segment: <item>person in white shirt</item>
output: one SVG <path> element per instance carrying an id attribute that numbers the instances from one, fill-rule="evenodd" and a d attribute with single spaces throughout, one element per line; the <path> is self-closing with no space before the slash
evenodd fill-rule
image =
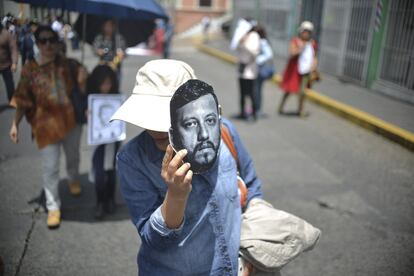
<path id="1" fill-rule="evenodd" d="M 251 99 L 252 107 L 252 118 L 256 121 L 256 112 L 254 92 L 255 90 L 255 83 L 258 72 L 258 68 L 256 62 L 256 58 L 260 52 L 260 35 L 254 30 L 254 26 L 248 21 L 244 19 L 240 19 L 231 44 L 231 48 L 237 50 L 240 94 L 240 112 L 238 117 L 241 119 L 248 119 L 249 114 L 246 114 L 245 107 L 245 100 L 247 96 Z"/>
<path id="2" fill-rule="evenodd" d="M 279 114 L 285 114 L 283 109 L 287 99 L 290 94 L 299 94 L 299 102 L 297 115 L 304 117 L 308 115 L 308 113 L 304 111 L 305 89 L 311 87 L 311 73 L 316 70 L 317 62 L 316 50 L 317 48 L 316 42 L 311 38 L 314 27 L 312 23 L 308 21 L 305 21 L 300 24 L 298 36 L 292 39 L 290 43 L 289 50 L 290 57 L 283 75 L 281 86 L 281 90 L 285 91 L 279 106 Z"/>

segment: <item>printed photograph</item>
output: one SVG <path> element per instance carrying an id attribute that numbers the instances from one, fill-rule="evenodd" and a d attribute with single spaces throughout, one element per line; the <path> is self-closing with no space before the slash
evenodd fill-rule
<path id="1" fill-rule="evenodd" d="M 220 118 L 218 101 L 212 86 L 200 80 L 189 80 L 178 88 L 174 94 L 170 103 L 171 125 L 169 133 L 170 143 L 176 152 L 183 149 L 187 149 L 188 153 L 184 161 L 191 163 L 191 168 L 194 173 L 201 173 L 207 171 L 214 163 L 217 157 L 220 144 Z"/>
<path id="2" fill-rule="evenodd" d="M 120 141 L 124 140 L 126 136 L 125 123 L 121 121 L 116 121 L 110 122 L 111 117 L 124 101 L 124 95 L 113 95 L 91 94 L 88 98 L 88 108 L 89 112 L 88 129 L 88 145 L 96 145 Z"/>

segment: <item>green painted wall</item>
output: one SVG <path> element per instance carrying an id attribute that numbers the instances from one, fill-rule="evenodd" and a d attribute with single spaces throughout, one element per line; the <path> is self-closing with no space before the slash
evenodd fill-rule
<path id="1" fill-rule="evenodd" d="M 383 5 L 382 16 L 382 20 L 380 28 L 377 32 L 374 29 L 370 57 L 368 66 L 367 81 L 367 86 L 370 88 L 375 80 L 378 78 L 379 70 L 378 70 L 382 48 L 382 44 L 385 33 L 388 14 L 389 10 L 390 2 L 389 0 L 382 0 Z M 376 5 L 375 8 L 376 10 Z"/>

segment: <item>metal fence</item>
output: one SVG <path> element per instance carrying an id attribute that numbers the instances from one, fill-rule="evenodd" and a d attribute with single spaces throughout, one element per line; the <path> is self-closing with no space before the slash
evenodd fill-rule
<path id="1" fill-rule="evenodd" d="M 408 89 L 407 93 L 414 95 L 414 1 L 410 0 L 393 0 L 390 4 L 389 16 L 388 20 L 386 36 L 382 48 L 383 53 L 381 65 L 380 78 L 382 80 L 390 82 L 403 88 Z"/>
<path id="2" fill-rule="evenodd" d="M 322 70 L 327 72 L 334 73 L 339 76 L 359 82 L 363 83 L 366 78 L 369 59 L 372 27 L 372 16 L 374 4 L 374 0 L 332 0 L 325 1 L 321 29 L 321 42 L 320 65 Z"/>
<path id="3" fill-rule="evenodd" d="M 369 60 L 372 32 L 373 28 L 371 27 L 373 23 L 372 20 L 373 8 L 375 4 L 375 1 L 359 0 L 352 0 L 348 30 L 347 31 L 347 36 L 344 59 L 343 75 L 356 81 L 365 82 Z"/>
<path id="4" fill-rule="evenodd" d="M 321 25 L 320 49 L 319 53 L 320 63 L 319 68 L 323 71 L 336 75 L 341 75 L 343 59 L 343 53 L 345 52 L 344 45 L 345 45 L 350 6 L 351 2 L 342 0 L 332 0 L 328 1 L 325 1 L 323 8 L 323 15 Z"/>

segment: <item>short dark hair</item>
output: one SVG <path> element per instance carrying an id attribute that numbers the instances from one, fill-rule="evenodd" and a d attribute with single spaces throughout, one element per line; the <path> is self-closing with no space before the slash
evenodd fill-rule
<path id="1" fill-rule="evenodd" d="M 203 96 L 208 95 L 212 95 L 213 98 L 216 104 L 217 111 L 219 111 L 218 104 L 218 100 L 215 94 L 212 86 L 200 80 L 194 79 L 190 79 L 179 87 L 173 95 L 170 102 L 170 111 L 171 125 L 174 126 L 176 125 L 176 116 L 175 111 L 188 103 L 193 101 Z"/>
<path id="2" fill-rule="evenodd" d="M 56 40 L 60 39 L 59 38 L 58 34 L 50 27 L 52 26 L 46 25 L 40 25 L 36 30 L 34 34 L 35 39 L 38 40 L 42 32 L 51 32 Z"/>

